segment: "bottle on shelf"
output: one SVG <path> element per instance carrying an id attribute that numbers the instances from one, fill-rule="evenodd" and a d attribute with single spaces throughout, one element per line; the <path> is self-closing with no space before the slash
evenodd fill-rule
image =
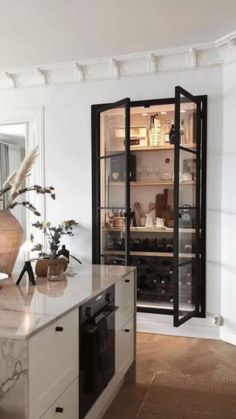
<path id="1" fill-rule="evenodd" d="M 150 135 L 149 139 L 150 143 L 150 146 L 158 146 L 160 143 L 161 125 L 159 117 L 158 119 L 158 114 L 153 114 L 155 115 L 151 115 L 150 120 Z"/>
<path id="2" fill-rule="evenodd" d="M 168 120 L 166 120 L 164 130 L 164 143 L 166 144 L 170 144 L 170 121 Z"/>
<path id="3" fill-rule="evenodd" d="M 181 135 L 181 144 L 185 144 L 186 143 L 185 132 L 185 128 L 184 121 L 182 118 L 181 123 L 180 133 Z"/>
<path id="4" fill-rule="evenodd" d="M 175 126 L 173 121 L 172 120 L 171 128 L 169 134 L 169 140 L 170 144 L 175 144 Z"/>

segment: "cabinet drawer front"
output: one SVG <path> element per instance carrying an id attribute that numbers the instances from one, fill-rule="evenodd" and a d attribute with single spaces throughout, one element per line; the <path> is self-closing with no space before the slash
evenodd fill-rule
<path id="1" fill-rule="evenodd" d="M 116 338 L 116 374 L 123 376 L 126 372 L 130 366 L 134 359 L 134 318 L 131 318 L 127 324 L 117 333 Z"/>
<path id="2" fill-rule="evenodd" d="M 29 413 L 30 419 L 39 418 L 69 385 L 78 375 L 78 342 L 79 338 L 78 317 L 78 311 L 77 309 L 58 320 L 34 336 L 29 341 Z"/>
<path id="3" fill-rule="evenodd" d="M 48 410 L 41 418 L 42 419 L 78 419 L 79 410 L 78 407 L 78 379 L 76 379 Z"/>
<path id="4" fill-rule="evenodd" d="M 120 330 L 128 321 L 134 313 L 134 274 L 131 273 L 124 278 L 115 285 L 115 298 L 116 304 L 119 308 L 116 313 L 116 332 Z"/>

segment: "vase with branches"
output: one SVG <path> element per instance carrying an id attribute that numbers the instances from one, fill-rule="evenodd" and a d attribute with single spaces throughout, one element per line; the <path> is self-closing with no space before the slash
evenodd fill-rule
<path id="1" fill-rule="evenodd" d="M 41 222 L 37 221 L 37 222 L 32 224 L 34 227 L 40 230 L 44 233 L 49 245 L 50 251 L 50 259 L 56 259 L 58 255 L 58 253 L 57 255 L 59 249 L 61 237 L 65 235 L 69 236 L 73 236 L 73 228 L 79 224 L 74 220 L 72 219 L 70 220 L 66 220 L 56 226 L 53 226 L 50 221 Z"/>
<path id="2" fill-rule="evenodd" d="M 22 162 L 18 170 L 11 173 L 2 185 L 0 185 L 0 202 L 3 202 L 4 207 L 0 212 L 0 272 L 11 274 L 16 260 L 23 237 L 23 230 L 21 225 L 11 212 L 12 209 L 18 206 L 21 206 L 32 212 L 35 216 L 40 216 L 40 214 L 36 207 L 31 203 L 29 199 L 25 199 L 25 193 L 30 193 L 32 192 L 43 195 L 48 195 L 53 199 L 55 199 L 55 192 L 53 186 L 45 187 L 38 185 L 26 185 L 26 179 L 30 176 L 32 167 L 38 155 L 38 147 L 34 147 L 26 156 Z"/>

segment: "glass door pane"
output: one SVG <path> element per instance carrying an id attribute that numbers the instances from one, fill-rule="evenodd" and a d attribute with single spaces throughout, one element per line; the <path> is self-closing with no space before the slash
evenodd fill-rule
<path id="1" fill-rule="evenodd" d="M 175 205 L 174 224 L 174 264 L 175 282 L 174 305 L 174 326 L 178 326 L 197 314 L 199 310 L 199 275 L 200 253 L 200 195 L 201 181 L 200 177 L 201 171 L 201 150 L 200 146 L 201 142 L 201 103 L 199 99 L 193 96 L 180 87 L 176 87 L 175 142 L 175 164 L 174 187 L 174 201 Z"/>
<path id="2" fill-rule="evenodd" d="M 125 99 L 121 101 L 105 107 L 99 113 L 99 142 L 100 148 L 98 157 L 99 161 L 98 165 L 99 169 L 99 225 L 99 262 L 103 264 L 128 264 L 129 218 L 130 199 L 129 198 L 129 176 L 126 175 L 129 173 L 129 165 L 130 119 L 129 113 L 130 103 L 129 99 Z"/>

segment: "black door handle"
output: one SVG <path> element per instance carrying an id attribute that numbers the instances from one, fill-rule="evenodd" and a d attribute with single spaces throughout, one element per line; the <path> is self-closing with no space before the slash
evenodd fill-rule
<path id="1" fill-rule="evenodd" d="M 64 409 L 61 407 L 56 407 L 55 411 L 58 413 L 63 413 Z"/>
<path id="2" fill-rule="evenodd" d="M 125 279 L 125 282 L 128 283 L 131 281 L 129 279 Z"/>
<path id="3" fill-rule="evenodd" d="M 130 332 L 130 329 L 125 329 L 124 331 L 128 333 Z"/>
<path id="4" fill-rule="evenodd" d="M 60 332 L 62 332 L 64 330 L 63 327 L 59 326 L 56 326 L 55 331 Z"/>

